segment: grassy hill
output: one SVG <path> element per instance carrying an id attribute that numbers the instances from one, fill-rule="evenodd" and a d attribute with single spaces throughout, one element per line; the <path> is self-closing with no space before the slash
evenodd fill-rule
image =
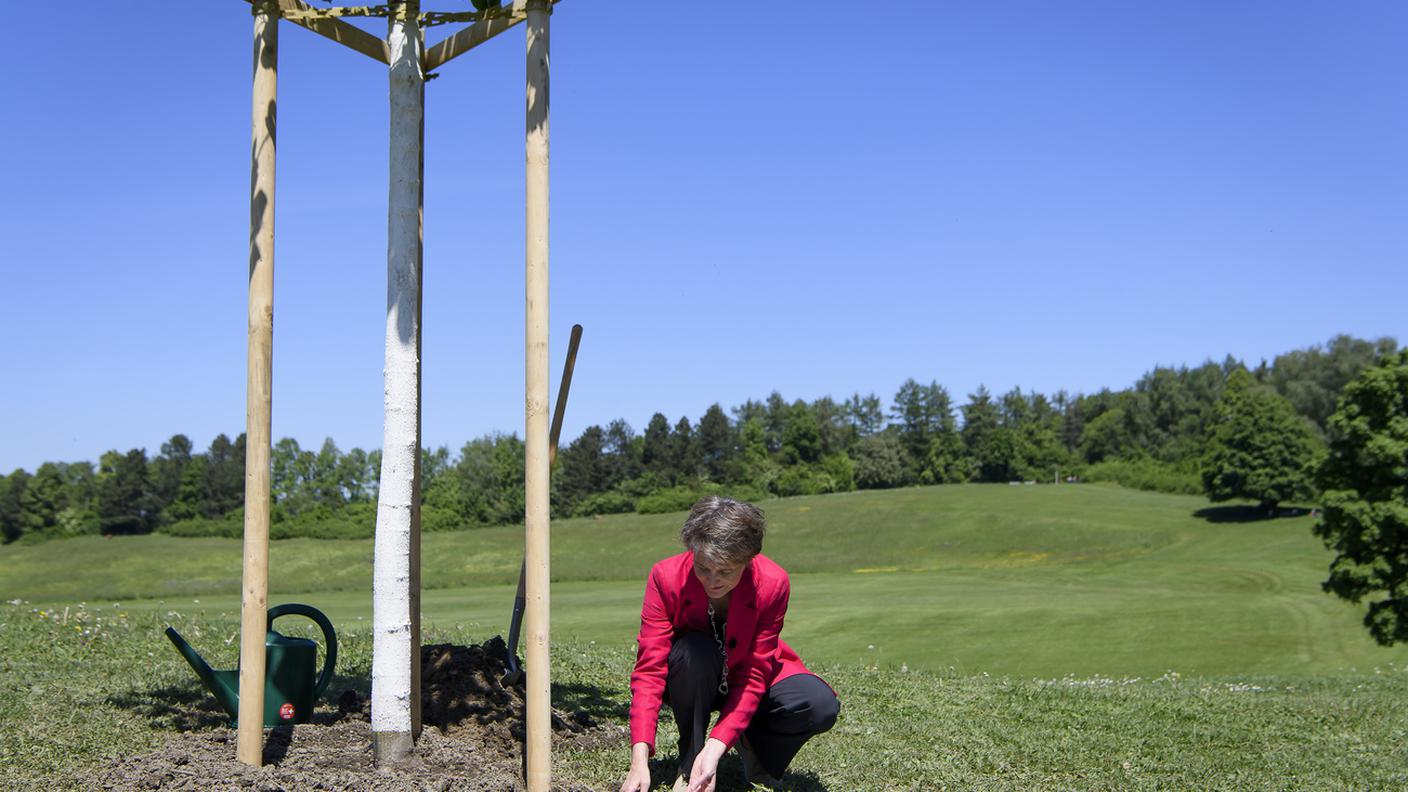
<path id="1" fill-rule="evenodd" d="M 1357 609 L 1319 591 L 1330 556 L 1311 534 L 1309 516 L 1247 522 L 1225 521 L 1235 509 L 1208 510 L 1206 500 L 1097 486 L 968 485 L 769 500 L 766 551 L 793 574 L 793 603 L 784 636 L 810 660 L 871 666 L 1053 677 L 1069 674 L 1160 675 L 1170 670 L 1185 674 L 1312 673 L 1408 663 L 1408 650 L 1378 648 L 1366 635 Z M 0 549 L 0 591 L 38 603 L 122 601 L 128 611 L 237 612 L 240 543 L 222 539 L 154 537 L 90 538 Z M 553 523 L 553 630 L 560 637 L 623 647 L 633 639 L 644 571 L 654 560 L 676 551 L 680 515 L 624 515 Z M 504 631 L 521 551 L 522 529 L 509 527 L 424 536 L 425 620 L 492 634 Z M 346 630 L 370 620 L 371 541 L 287 540 L 271 549 L 273 601 L 304 600 L 325 610 Z"/>
<path id="2" fill-rule="evenodd" d="M 1311 534 L 1309 517 L 1236 523 L 1236 510 L 1208 510 L 1203 500 L 1094 486 L 954 486 L 768 501 L 768 553 L 792 570 L 794 591 L 785 636 L 843 695 L 841 722 L 802 751 L 787 780 L 802 790 L 984 789 L 1386 789 L 1408 787 L 1408 653 L 1373 646 L 1354 607 L 1319 592 L 1329 555 Z M 0 548 L 0 588 L 12 601 L 0 610 L 0 788 L 87 789 L 92 767 L 160 745 L 171 732 L 218 722 L 193 675 L 160 634 L 165 623 L 175 624 L 217 668 L 236 665 L 240 549 L 237 541 L 149 536 Z M 621 722 L 644 570 L 656 558 L 674 552 L 680 515 L 632 516 L 555 523 L 553 608 L 555 697 L 589 689 L 598 717 Z M 432 640 L 474 643 L 505 629 L 521 547 L 521 529 L 426 535 L 424 612 Z M 337 686 L 367 687 L 370 661 L 370 541 L 289 541 L 272 546 L 274 602 L 304 600 L 328 611 L 340 629 L 342 649 Z M 605 790 L 616 789 L 627 762 L 625 744 L 556 754 L 554 776 Z M 663 718 L 656 781 L 668 789 L 673 727 Z M 730 756 L 722 767 L 724 787 L 738 789 L 738 762 Z"/>

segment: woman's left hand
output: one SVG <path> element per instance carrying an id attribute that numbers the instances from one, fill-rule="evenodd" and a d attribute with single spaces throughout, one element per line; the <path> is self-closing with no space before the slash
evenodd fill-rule
<path id="1" fill-rule="evenodd" d="M 690 775 L 690 784 L 687 792 L 714 792 L 716 781 L 717 768 L 719 761 L 727 751 L 727 746 L 722 742 L 714 738 L 709 738 L 696 757 Z"/>

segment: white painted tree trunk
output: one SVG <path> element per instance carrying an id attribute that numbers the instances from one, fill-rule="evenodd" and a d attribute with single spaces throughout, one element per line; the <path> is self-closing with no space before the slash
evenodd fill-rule
<path id="1" fill-rule="evenodd" d="M 244 518 L 237 756 L 240 762 L 255 766 L 262 765 L 264 690 L 266 658 L 268 544 L 270 517 L 270 469 L 274 214 L 278 25 L 278 15 L 266 7 L 254 16 L 250 231 L 247 360 L 247 431 Z"/>
<path id="2" fill-rule="evenodd" d="M 423 114 L 422 40 L 416 17 L 418 3 L 410 2 L 408 10 L 390 23 L 390 158 L 388 241 L 388 278 L 384 384 L 384 442 L 374 546 L 373 605 L 372 722 L 374 757 L 378 765 L 403 759 L 412 751 L 419 691 L 414 688 L 414 665 L 419 663 L 417 598 L 412 590 L 419 577 L 415 568 L 419 510 L 417 501 L 420 445 L 421 149 Z"/>
<path id="3" fill-rule="evenodd" d="M 526 463 L 525 476 L 525 632 L 527 789 L 531 792 L 548 792 L 551 776 L 550 673 L 549 644 L 549 482 L 550 460 L 548 344 L 549 312 L 549 22 L 551 7 L 548 0 L 527 0 L 526 153 L 526 230 L 525 275 L 526 311 L 525 346 Z"/>

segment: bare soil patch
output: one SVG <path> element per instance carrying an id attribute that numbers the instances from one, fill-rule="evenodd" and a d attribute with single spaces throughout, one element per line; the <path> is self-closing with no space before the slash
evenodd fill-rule
<path id="1" fill-rule="evenodd" d="M 504 642 L 498 636 L 478 646 L 435 644 L 422 647 L 422 715 L 424 727 L 412 759 L 396 768 L 376 768 L 372 761 L 369 702 L 352 688 L 333 695 L 338 711 L 318 713 L 317 722 L 276 728 L 266 733 L 263 768 L 250 767 L 236 761 L 236 731 L 226 728 L 176 734 L 163 746 L 152 753 L 121 759 L 95 773 L 94 787 L 125 792 L 135 790 L 309 790 L 392 791 L 455 790 L 497 792 L 523 789 L 524 691 L 522 683 L 505 687 L 500 681 L 506 671 Z M 622 726 L 597 724 L 586 712 L 553 710 L 554 744 L 586 747 L 625 740 Z M 553 789 L 574 792 L 588 787 L 558 780 Z"/>

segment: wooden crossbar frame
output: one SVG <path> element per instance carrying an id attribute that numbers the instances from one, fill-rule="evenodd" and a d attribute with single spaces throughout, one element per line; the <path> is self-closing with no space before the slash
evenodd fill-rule
<path id="1" fill-rule="evenodd" d="M 337 8 L 323 9 L 310 7 L 302 0 L 277 0 L 281 15 L 290 22 L 334 41 L 384 64 L 390 64 L 390 52 L 386 41 L 343 20 Z M 484 13 L 483 17 L 425 50 L 422 62 L 422 71 L 429 72 L 527 20 L 527 0 L 514 0 L 512 4 Z M 554 5 L 561 0 L 550 0 Z"/>

